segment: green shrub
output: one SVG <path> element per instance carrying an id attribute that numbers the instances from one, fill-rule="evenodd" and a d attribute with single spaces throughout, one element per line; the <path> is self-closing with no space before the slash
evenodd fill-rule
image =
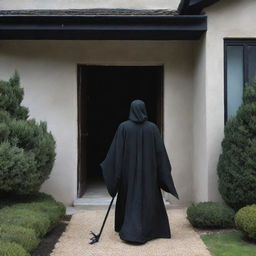
<path id="1" fill-rule="evenodd" d="M 51 223 L 48 217 L 47 218 L 47 214 L 30 210 L 24 209 L 17 209 L 14 207 L 5 207 L 0 210 L 0 222 L 1 224 L 12 225 L 23 226 L 21 227 L 33 229 L 38 237 L 42 237 L 46 234 L 50 227 Z"/>
<path id="2" fill-rule="evenodd" d="M 24 120 L 28 118 L 28 109 L 25 107 L 20 105 L 23 99 L 24 94 L 24 90 L 20 87 L 19 82 L 19 77 L 16 71 L 15 74 L 8 80 L 10 81 L 0 81 L 0 95 L 1 93 L 0 100 L 0 109 L 4 111 L 5 113 L 9 113 L 9 115 L 16 119 L 22 119 Z"/>
<path id="3" fill-rule="evenodd" d="M 236 116 L 230 118 L 225 127 L 225 136 L 222 142 L 222 146 L 223 152 L 220 156 L 218 165 L 219 189 L 223 199 L 228 205 L 237 210 L 244 206 L 256 203 L 256 139 L 255 135 L 256 133 L 256 81 L 251 84 L 246 86 L 244 91 L 243 102 L 237 112 Z"/>
<path id="4" fill-rule="evenodd" d="M 6 206 L 9 206 L 14 205 L 20 203 L 25 203 L 44 202 L 48 202 L 48 201 L 52 202 L 56 202 L 54 198 L 50 195 L 42 192 L 34 192 L 36 193 L 25 195 L 18 195 L 14 194 L 4 193 L 0 195 L 0 209 Z"/>
<path id="5" fill-rule="evenodd" d="M 208 202 L 203 202 L 199 203 L 193 203 L 187 210 L 187 218 L 192 225 L 197 228 L 207 229 L 210 228 L 229 228 L 234 226 L 234 221 L 233 223 L 235 212 L 231 208 L 222 203 Z"/>
<path id="6" fill-rule="evenodd" d="M 41 202 L 23 203 L 17 204 L 13 206 L 12 207 L 12 208 L 19 209 L 25 209 L 33 211 L 42 213 L 46 215 L 49 218 L 50 222 L 50 229 L 54 227 L 58 222 L 65 214 L 65 207 L 62 203 L 53 201 L 44 201 L 46 202 Z"/>
<path id="7" fill-rule="evenodd" d="M 2 194 L 0 200 L 3 207 L 0 211 L 0 243 L 6 242 L 4 245 L 5 250 L 10 250 L 10 242 L 15 242 L 11 244 L 17 245 L 17 252 L 10 251 L 10 254 L 3 253 L 0 247 L 0 256 L 5 255 L 25 255 L 17 253 L 24 253 L 24 249 L 20 251 L 19 246 L 21 246 L 28 252 L 32 252 L 37 246 L 40 241 L 39 239 L 43 237 L 46 233 L 52 229 L 65 214 L 65 207 L 62 203 L 58 202 L 50 195 L 38 192 L 37 193 L 23 196 L 13 194 L 8 198 L 3 198 Z"/>
<path id="8" fill-rule="evenodd" d="M 39 239 L 38 239 L 34 230 L 26 228 L 20 226 L 10 225 L 4 225 L 0 224 L 0 239 L 1 241 L 5 241 L 14 242 L 22 246 L 26 251 L 31 252 L 36 249 L 39 243 Z"/>
<path id="9" fill-rule="evenodd" d="M 49 177 L 55 158 L 55 141 L 51 133 L 47 131 L 47 126 L 45 122 L 36 123 L 35 119 L 28 119 L 28 109 L 20 105 L 20 104 L 23 99 L 23 90 L 20 86 L 19 77 L 16 72 L 13 77 L 8 81 L 0 81 L 0 193 L 13 193 L 22 195 L 27 194 L 31 194 L 38 190 L 43 182 Z"/>
<path id="10" fill-rule="evenodd" d="M 236 214 L 235 217 L 235 223 L 237 228 L 242 231 L 244 235 L 248 238 L 256 241 L 256 204 L 253 205 L 244 207 L 240 209 Z"/>
<path id="11" fill-rule="evenodd" d="M 3 256 L 29 256 L 29 252 L 28 254 L 23 247 L 13 242 L 3 241 L 0 240 L 0 255 Z"/>
<path id="12" fill-rule="evenodd" d="M 52 201 L 56 202 L 56 201 L 51 195 L 41 192 L 35 192 L 35 193 L 24 196 L 25 195 L 19 196 L 20 195 L 15 195 L 16 202 L 25 203 L 42 202 L 48 201 Z"/>

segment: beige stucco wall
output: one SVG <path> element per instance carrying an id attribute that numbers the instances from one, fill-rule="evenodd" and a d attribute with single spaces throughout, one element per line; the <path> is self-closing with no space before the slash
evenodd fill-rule
<path id="1" fill-rule="evenodd" d="M 181 200 L 177 201 L 171 195 L 170 198 L 174 204 L 183 204 L 193 200 L 192 190 L 193 186 L 193 153 L 193 67 L 194 63 L 193 59 L 194 49 L 196 42 L 184 41 L 159 42 L 141 41 L 0 41 L 0 79 L 8 79 L 16 68 L 21 75 L 21 84 L 25 91 L 25 96 L 23 104 L 30 108 L 31 117 L 41 120 L 47 120 L 49 128 L 57 140 L 57 158 L 49 180 L 44 183 L 42 190 L 52 194 L 58 199 L 70 205 L 76 197 L 77 179 L 77 64 L 144 65 L 164 65 L 164 137 L 166 145 L 173 167 L 173 175 Z"/>
<path id="2" fill-rule="evenodd" d="M 92 8 L 120 8 L 151 9 L 163 8 L 166 9 L 172 9 L 176 10 L 180 1 L 178 0 L 131 0 L 127 1 L 113 0 L 21 0 L 0 0 L 0 9 L 60 9 L 69 9 Z"/>
<path id="3" fill-rule="evenodd" d="M 203 105 L 196 103 L 194 110 L 195 116 L 198 111 L 202 112 L 201 107 L 205 106 L 206 113 L 201 115 L 206 117 L 204 124 L 194 124 L 200 130 L 195 132 L 198 138 L 201 132 L 204 137 L 206 131 L 206 144 L 202 143 L 198 143 L 198 150 L 197 155 L 202 154 L 201 164 L 195 170 L 195 187 L 200 187 L 201 183 L 201 190 L 205 193 L 198 192 L 198 196 L 195 197 L 197 201 L 208 200 L 218 201 L 221 200 L 217 187 L 217 174 L 216 169 L 221 148 L 221 142 L 223 138 L 224 122 L 224 38 L 252 38 L 256 39 L 256 24 L 255 20 L 256 0 L 227 0 L 219 2 L 205 10 L 208 16 L 208 31 L 205 37 L 201 42 L 201 46 L 197 53 L 196 57 L 198 68 L 201 66 L 201 72 L 195 75 L 196 79 L 200 78 L 200 80 L 205 86 L 205 91 L 203 91 L 203 86 L 200 85 L 200 82 L 195 84 L 196 88 L 202 88 L 196 94 L 198 98 L 201 92 L 206 100 Z M 198 160 L 195 160 L 196 165 L 199 164 Z M 207 177 L 204 176 L 206 169 Z M 203 61 L 205 64 L 201 65 Z M 203 77 L 205 73 L 205 79 Z"/>
<path id="4" fill-rule="evenodd" d="M 193 106 L 193 197 L 194 201 L 198 202 L 203 201 L 208 201 L 208 177 L 207 166 L 208 162 L 207 147 L 207 137 L 206 114 L 206 56 L 205 52 L 206 48 L 205 41 L 205 35 L 196 45 L 195 52 L 193 75 L 194 73 L 193 88 L 193 99 L 194 97 Z"/>

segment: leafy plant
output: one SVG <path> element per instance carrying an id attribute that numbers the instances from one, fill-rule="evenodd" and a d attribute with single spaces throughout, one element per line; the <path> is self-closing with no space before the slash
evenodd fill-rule
<path id="1" fill-rule="evenodd" d="M 235 218 L 235 223 L 237 228 L 242 231 L 244 235 L 248 238 L 256 241 L 256 204 L 249 206 L 247 206 L 242 208 L 236 213 Z"/>
<path id="2" fill-rule="evenodd" d="M 20 226 L 10 225 L 2 225 L 1 223 L 0 228 L 0 241 L 7 241 L 14 242 L 21 245 L 26 251 L 31 252 L 36 249 L 38 245 L 40 240 L 36 237 L 36 232 L 32 229 L 25 228 Z"/>
<path id="3" fill-rule="evenodd" d="M 212 228 L 230 228 L 234 226 L 234 221 L 233 223 L 235 213 L 233 209 L 222 203 L 208 202 L 202 202 L 198 203 L 193 203 L 187 210 L 187 218 L 192 225 L 197 228 L 207 229 Z"/>
<path id="4" fill-rule="evenodd" d="M 14 207 L 6 207 L 0 210 L 0 222 L 1 224 L 10 225 L 23 226 L 21 227 L 33 229 L 38 237 L 42 237 L 46 234 L 49 229 L 50 225 L 50 221 L 46 214 L 40 212 L 36 212 L 31 210 L 23 209 L 17 209 Z"/>
<path id="5" fill-rule="evenodd" d="M 5 241 L 1 241 L 0 239 L 0 255 L 3 256 L 29 256 L 29 253 L 20 245 L 14 242 Z"/>
<path id="6" fill-rule="evenodd" d="M 0 246 L 4 241 L 9 243 L 4 243 L 5 253 L 4 254 L 0 247 L 0 256 L 5 255 L 25 255 L 23 254 L 15 254 L 24 252 L 24 250 L 20 251 L 19 246 L 21 246 L 28 252 L 34 251 L 43 236 L 48 232 L 62 219 L 65 214 L 65 207 L 62 203 L 58 202 L 51 196 L 44 193 L 36 192 L 35 194 L 23 196 L 19 195 L 14 197 L 6 198 L 0 200 L 2 208 L 0 210 Z M 15 245 L 18 245 L 17 252 L 14 253 L 10 248 L 10 242 Z M 9 252 L 13 254 L 6 254 L 6 250 Z"/>
<path id="7" fill-rule="evenodd" d="M 24 209 L 42 213 L 47 215 L 50 221 L 51 227 L 53 227 L 65 214 L 65 207 L 62 203 L 53 201 L 47 201 L 45 202 L 33 202 L 28 204 L 24 203 L 17 204 L 12 207 L 12 209 Z"/>
<path id="8" fill-rule="evenodd" d="M 236 116 L 232 117 L 227 123 L 225 127 L 225 136 L 222 142 L 222 147 L 223 151 L 219 158 L 218 168 L 219 184 L 219 190 L 223 199 L 228 205 L 237 210 L 244 206 L 256 203 L 256 124 L 256 81 L 246 86 L 244 91 L 243 102 L 237 112 Z"/>
<path id="9" fill-rule="evenodd" d="M 24 92 L 20 85 L 20 81 L 17 72 L 10 79 L 9 81 L 0 81 L 0 193 L 27 194 L 31 194 L 39 190 L 42 183 L 48 178 L 53 166 L 55 158 L 55 141 L 51 133 L 47 131 L 47 126 L 45 122 L 40 122 L 39 124 L 33 119 L 28 119 L 28 109 L 20 105 L 23 99 Z"/>

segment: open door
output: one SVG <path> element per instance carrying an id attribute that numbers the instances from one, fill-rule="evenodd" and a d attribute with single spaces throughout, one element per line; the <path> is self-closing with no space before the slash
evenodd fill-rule
<path id="1" fill-rule="evenodd" d="M 78 125 L 79 129 L 78 146 L 78 196 L 81 197 L 86 193 L 86 189 L 88 184 L 96 183 L 103 180 L 99 164 L 103 161 L 111 143 L 118 125 L 122 122 L 128 119 L 130 104 L 132 100 L 139 99 L 145 101 L 148 113 L 149 120 L 157 124 L 162 132 L 163 122 L 163 66 L 94 66 L 78 65 Z"/>
<path id="2" fill-rule="evenodd" d="M 86 86 L 82 86 L 84 83 L 84 72 L 82 72 L 82 66 L 79 65 L 78 68 L 78 122 L 78 189 L 78 197 L 83 197 L 81 196 L 85 193 L 86 185 L 86 168 L 85 170 L 86 164 L 86 138 L 88 135 L 87 130 L 87 111 L 88 111 L 87 107 L 87 103 L 88 97 L 86 93 Z"/>

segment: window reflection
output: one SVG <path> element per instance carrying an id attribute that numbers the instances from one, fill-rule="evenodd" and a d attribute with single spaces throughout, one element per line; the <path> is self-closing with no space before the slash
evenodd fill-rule
<path id="1" fill-rule="evenodd" d="M 251 82 L 255 80 L 256 78 L 256 46 L 248 46 L 248 74 L 249 82 Z"/>
<path id="2" fill-rule="evenodd" d="M 235 115 L 237 110 L 242 102 L 243 90 L 243 83 L 244 79 L 243 68 L 243 46 L 228 46 L 227 49 L 227 116 L 228 118 Z"/>

